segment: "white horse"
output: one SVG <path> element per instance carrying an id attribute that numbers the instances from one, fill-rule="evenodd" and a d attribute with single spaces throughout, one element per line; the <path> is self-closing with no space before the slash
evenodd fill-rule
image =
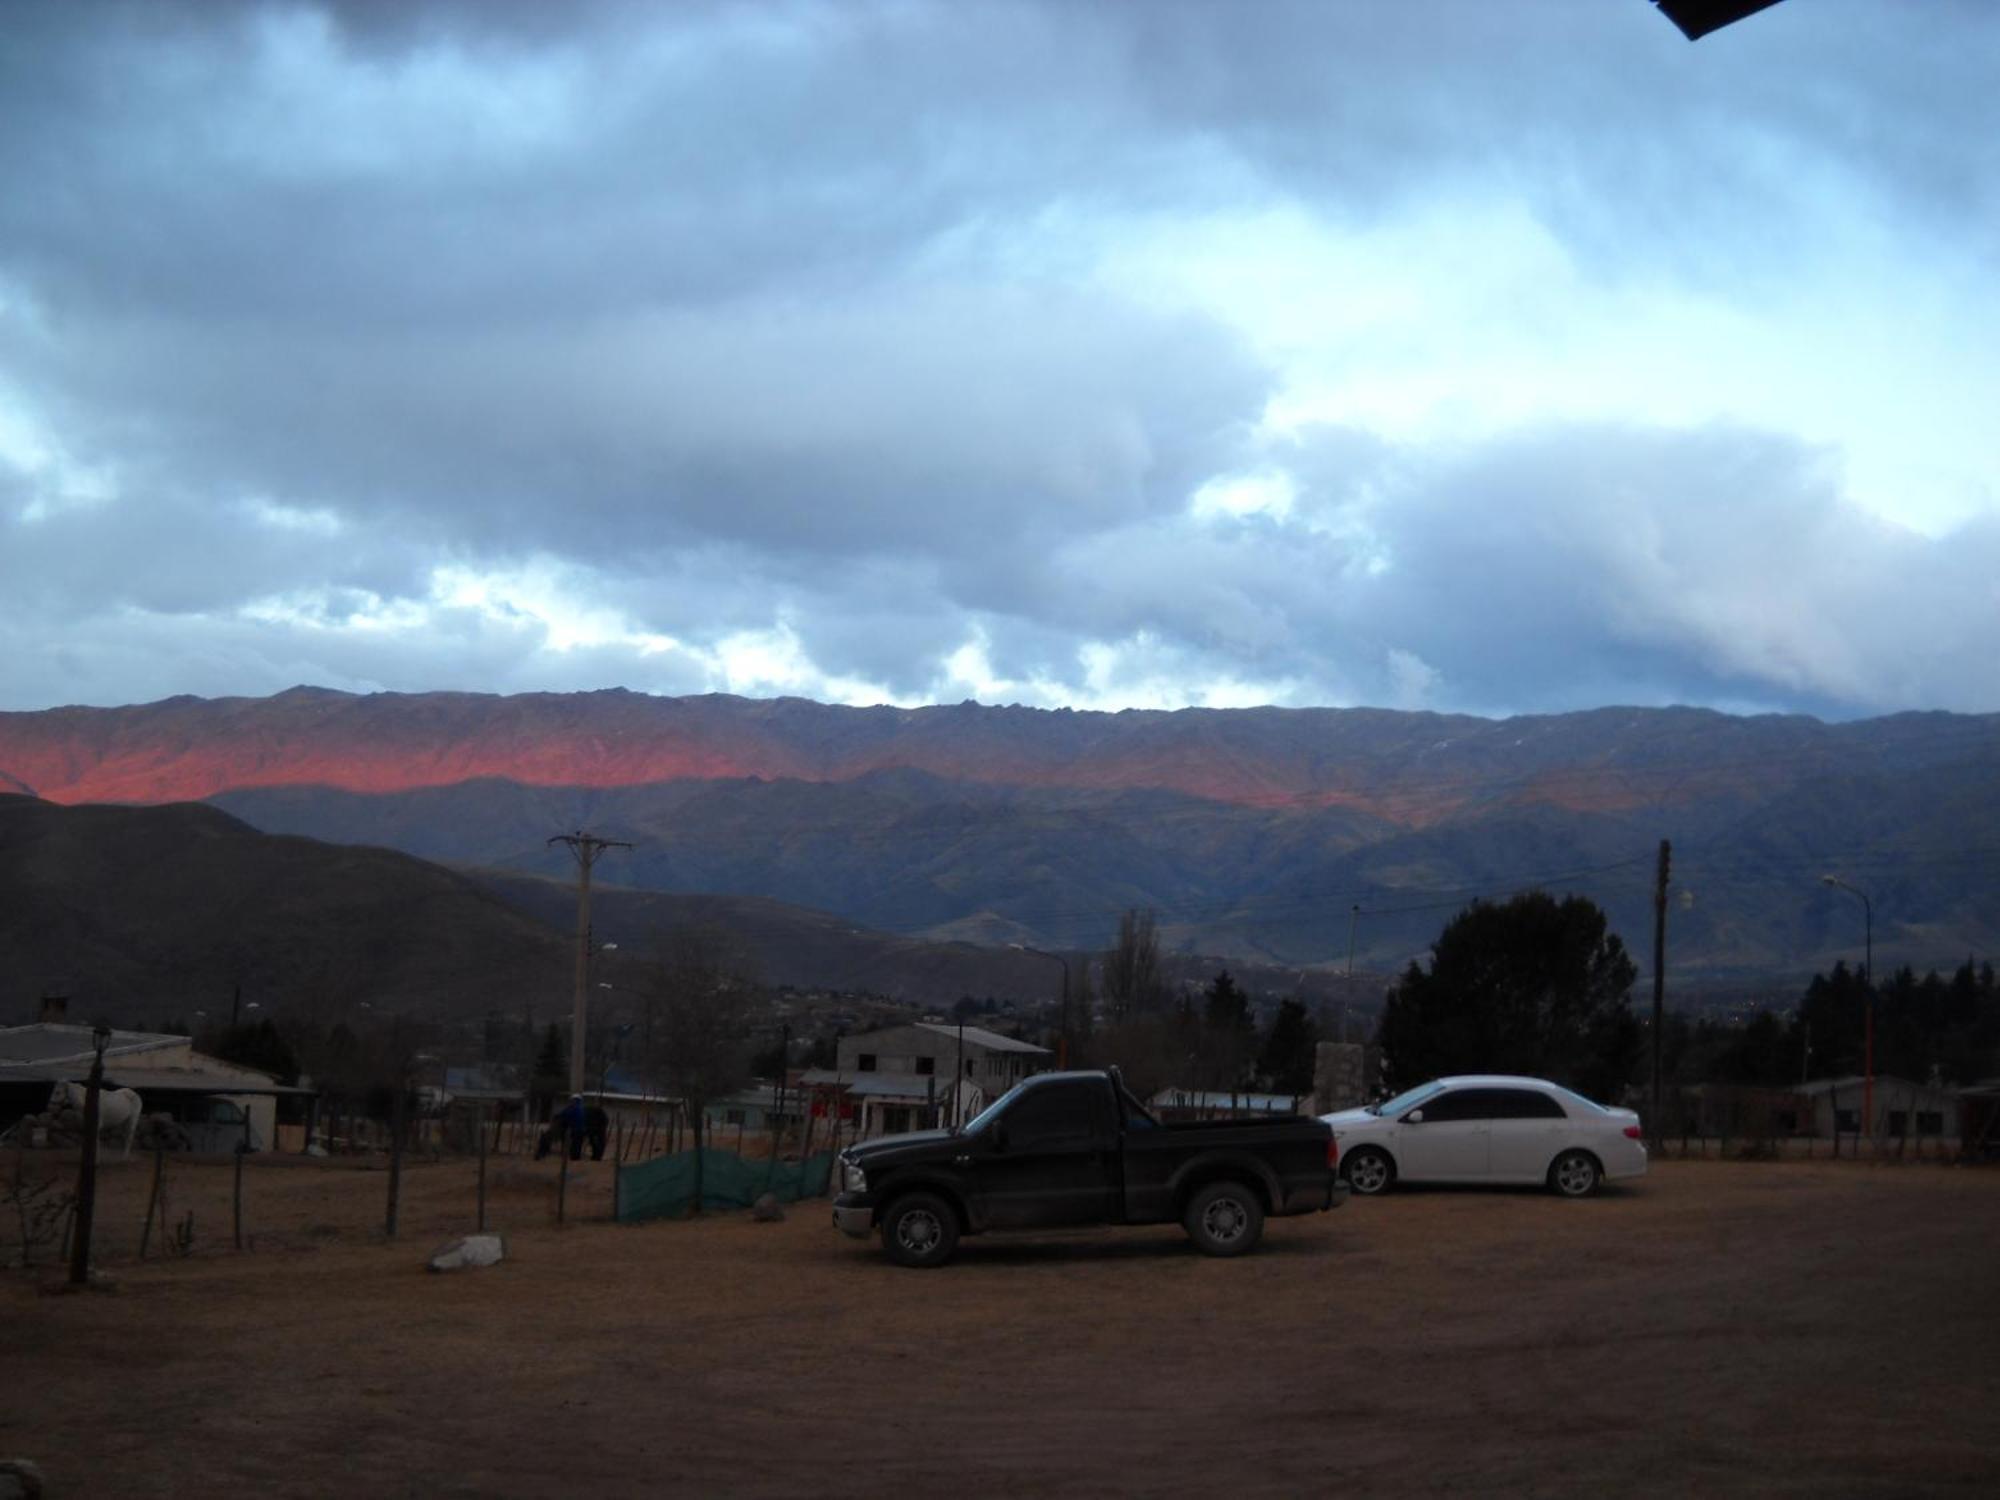
<path id="1" fill-rule="evenodd" d="M 99 1093 L 99 1135 L 121 1128 L 124 1132 L 123 1157 L 128 1158 L 144 1110 L 138 1092 L 128 1088 L 110 1089 L 100 1088 Z M 80 1123 L 85 1110 L 88 1094 L 87 1086 L 69 1082 L 58 1082 L 53 1086 L 47 1111 L 52 1115 L 75 1113 Z"/>

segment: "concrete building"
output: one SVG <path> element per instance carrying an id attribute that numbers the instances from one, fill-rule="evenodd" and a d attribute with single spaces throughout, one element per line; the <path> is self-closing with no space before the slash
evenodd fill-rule
<path id="1" fill-rule="evenodd" d="M 1864 1121 L 1861 1116 L 1868 1091 L 1865 1079 L 1858 1075 L 1812 1081 L 1793 1091 L 1811 1103 L 1813 1136 L 1859 1135 L 1876 1140 L 1958 1138 L 1961 1132 L 1959 1091 L 1946 1086 L 1921 1084 L 1897 1077 L 1877 1074 L 1872 1084 L 1872 1118 Z"/>
<path id="2" fill-rule="evenodd" d="M 1027 1076 L 1048 1069 L 1054 1058 L 1049 1049 L 978 1027 L 932 1022 L 916 1022 L 842 1038 L 838 1044 L 836 1073 L 852 1077 L 875 1074 L 893 1077 L 937 1078 L 939 1093 L 947 1093 L 945 1081 L 956 1076 L 973 1083 L 989 1101 Z"/>
<path id="3" fill-rule="evenodd" d="M 304 1148 L 303 1126 L 315 1096 L 313 1089 L 283 1086 L 269 1073 L 197 1052 L 187 1036 L 113 1030 L 105 1049 L 105 1086 L 137 1090 L 147 1113 L 167 1113 L 187 1127 L 201 1150 L 238 1139 L 247 1120 L 251 1150 L 267 1150 L 279 1147 L 279 1101 L 300 1118 L 289 1127 L 299 1131 L 295 1146 Z M 24 1026 L 0 1028 L 0 1129 L 44 1108 L 55 1082 L 86 1083 L 94 1056 L 94 1028 L 47 1020 Z"/>

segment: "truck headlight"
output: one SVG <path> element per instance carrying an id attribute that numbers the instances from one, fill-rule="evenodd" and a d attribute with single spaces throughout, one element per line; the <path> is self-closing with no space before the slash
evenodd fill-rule
<path id="1" fill-rule="evenodd" d="M 842 1158 L 841 1162 L 845 1190 L 852 1192 L 866 1192 L 866 1177 L 863 1169 L 848 1159 Z"/>

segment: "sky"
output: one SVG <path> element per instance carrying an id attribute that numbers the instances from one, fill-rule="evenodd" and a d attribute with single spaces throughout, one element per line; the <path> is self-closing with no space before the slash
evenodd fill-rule
<path id="1" fill-rule="evenodd" d="M 16 0 L 0 60 L 0 710 L 271 693 L 299 683 L 366 691 L 588 689 L 1106 708 L 1361 705 L 1499 715 L 1668 702 L 1847 718 L 1914 709 L 2000 711 L 2000 6 L 1981 0 L 1789 0 L 1692 45 L 1644 0 L 773 4 L 61 4 Z"/>

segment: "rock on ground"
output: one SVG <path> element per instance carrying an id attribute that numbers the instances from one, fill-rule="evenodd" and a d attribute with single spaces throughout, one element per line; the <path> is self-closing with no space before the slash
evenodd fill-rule
<path id="1" fill-rule="evenodd" d="M 751 1217 L 758 1222 L 782 1222 L 785 1217 L 785 1212 L 773 1193 L 766 1192 L 756 1199 L 751 1208 Z"/>
<path id="2" fill-rule="evenodd" d="M 429 1258 L 428 1267 L 432 1272 L 439 1272 L 495 1265 L 505 1257 L 504 1237 L 495 1234 L 467 1235 L 441 1247 Z"/>

